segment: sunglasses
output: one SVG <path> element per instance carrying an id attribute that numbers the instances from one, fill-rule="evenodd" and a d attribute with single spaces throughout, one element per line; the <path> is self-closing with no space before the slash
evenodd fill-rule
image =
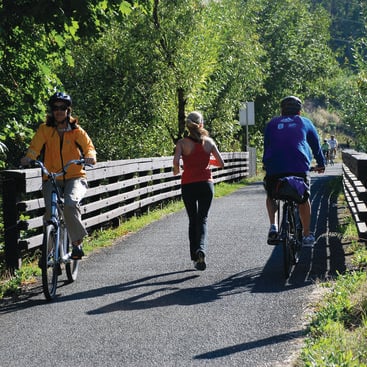
<path id="1" fill-rule="evenodd" d="M 53 105 L 52 107 L 52 111 L 66 111 L 68 107 L 69 106 L 63 105 Z"/>

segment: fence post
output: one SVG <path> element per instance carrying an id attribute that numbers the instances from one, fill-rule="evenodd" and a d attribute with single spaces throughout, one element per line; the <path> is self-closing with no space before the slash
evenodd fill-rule
<path id="1" fill-rule="evenodd" d="M 19 217 L 17 208 L 17 204 L 20 200 L 20 192 L 19 188 L 21 179 L 24 181 L 24 176 L 18 172 L 6 171 L 2 172 L 3 180 L 3 211 L 4 231 L 5 253 L 5 262 L 12 274 L 16 269 L 20 269 L 21 265 L 21 250 L 18 244 L 18 240 L 20 236 L 20 231 L 18 227 L 18 221 Z"/>

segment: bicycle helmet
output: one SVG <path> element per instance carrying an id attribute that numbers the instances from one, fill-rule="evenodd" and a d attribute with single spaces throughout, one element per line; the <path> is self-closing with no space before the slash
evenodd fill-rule
<path id="1" fill-rule="evenodd" d="M 62 92 L 57 92 L 51 96 L 49 100 L 49 105 L 52 106 L 56 101 L 60 101 L 64 102 L 69 108 L 72 104 L 72 100 L 70 96 Z"/>
<path id="2" fill-rule="evenodd" d="M 302 107 L 302 103 L 300 99 L 294 96 L 288 96 L 283 99 L 282 100 L 280 105 L 281 107 L 282 115 L 293 115 L 298 114 Z"/>

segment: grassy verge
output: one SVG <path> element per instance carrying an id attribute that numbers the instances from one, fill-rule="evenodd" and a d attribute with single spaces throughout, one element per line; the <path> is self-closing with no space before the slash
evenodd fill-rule
<path id="1" fill-rule="evenodd" d="M 117 228 L 107 229 L 93 232 L 83 243 L 83 247 L 86 254 L 96 251 L 101 248 L 111 246 L 120 238 L 130 233 L 136 232 L 145 226 L 168 215 L 184 208 L 182 201 L 173 201 L 160 209 L 153 210 L 143 215 L 137 217 L 133 217 L 123 223 Z M 0 300 L 7 296 L 15 296 L 21 292 L 25 287 L 30 286 L 35 283 L 41 274 L 38 264 L 39 252 L 32 257 L 23 259 L 23 264 L 21 269 L 12 276 L 5 269 L 4 264 L 0 264 Z M 219 197 L 227 195 L 243 187 L 250 182 L 255 182 L 263 178 L 258 176 L 236 183 L 220 183 L 215 186 L 215 197 Z"/>
<path id="2" fill-rule="evenodd" d="M 349 212 L 344 214 L 340 227 L 345 243 L 351 243 L 345 253 L 350 256 L 349 270 L 345 274 L 339 275 L 335 281 L 321 285 L 330 289 L 317 305 L 309 327 L 309 333 L 299 359 L 296 363 L 296 367 L 362 367 L 367 366 L 367 278 L 366 270 L 367 262 L 367 253 L 365 244 L 357 241 L 357 231 Z"/>

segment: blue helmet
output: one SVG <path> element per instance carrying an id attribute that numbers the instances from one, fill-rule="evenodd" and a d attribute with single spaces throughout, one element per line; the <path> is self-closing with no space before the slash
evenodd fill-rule
<path id="1" fill-rule="evenodd" d="M 69 108 L 72 104 L 72 100 L 70 96 L 62 92 L 57 92 L 51 96 L 48 103 L 51 107 L 56 101 L 60 101 L 64 102 Z"/>

